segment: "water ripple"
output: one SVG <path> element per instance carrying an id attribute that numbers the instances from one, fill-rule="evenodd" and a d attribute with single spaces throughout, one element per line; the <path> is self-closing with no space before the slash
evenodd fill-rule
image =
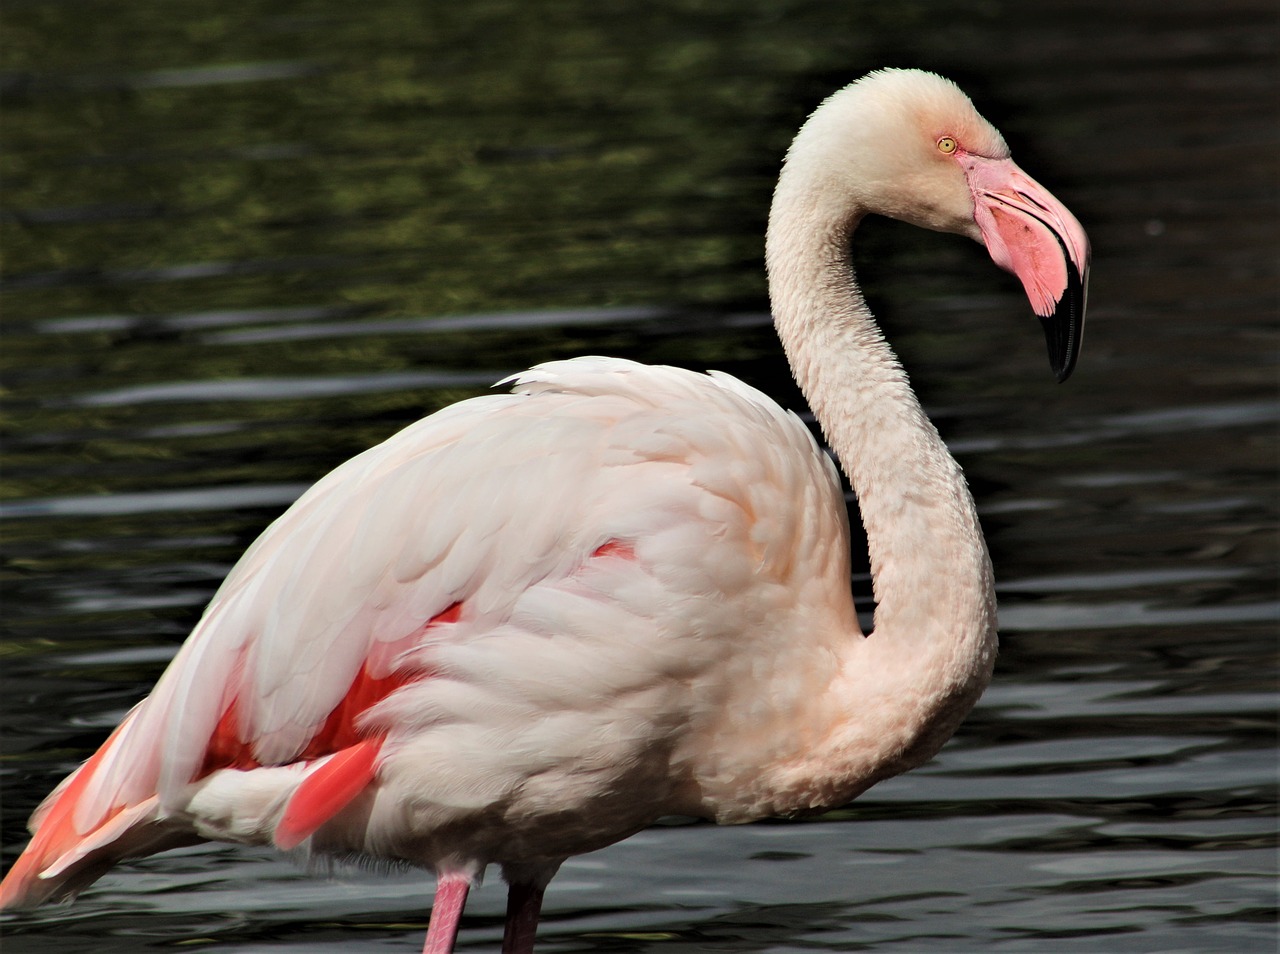
<path id="1" fill-rule="evenodd" d="M 245 402 L 311 398 L 374 393 L 422 388 L 485 388 L 502 379 L 506 372 L 478 370 L 461 372 L 435 370 L 410 372 L 277 378 L 264 377 L 150 384 L 86 394 L 59 403 L 88 406 L 133 406 L 151 403 L 206 402 L 228 401 Z"/>
<path id="2" fill-rule="evenodd" d="M 310 485 L 281 483 L 260 485 L 251 484 L 134 492 L 105 495 L 76 495 L 19 500 L 0 503 L 0 518 L 11 519 L 18 518 L 88 516 L 117 516 L 146 513 L 224 510 L 240 510 L 257 507 L 284 507 L 296 500 Z"/>

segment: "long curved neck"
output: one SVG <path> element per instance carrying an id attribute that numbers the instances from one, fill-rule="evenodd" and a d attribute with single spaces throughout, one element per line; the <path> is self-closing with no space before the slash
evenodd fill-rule
<path id="1" fill-rule="evenodd" d="M 873 642 L 887 641 L 911 652 L 932 645 L 984 683 L 994 656 L 995 602 L 990 563 L 972 499 L 961 472 L 919 404 L 898 361 L 881 334 L 857 286 L 850 257 L 850 239 L 865 211 L 847 206 L 837 214 L 824 199 L 821 179 L 787 165 L 779 182 L 771 211 L 767 243 L 767 261 L 776 327 L 796 378 L 854 488 L 865 526 L 877 606 Z"/>

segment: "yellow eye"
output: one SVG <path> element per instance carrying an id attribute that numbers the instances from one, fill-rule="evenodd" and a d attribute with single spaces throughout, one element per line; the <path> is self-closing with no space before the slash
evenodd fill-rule
<path id="1" fill-rule="evenodd" d="M 937 142 L 937 148 L 944 154 L 949 155 L 954 153 L 957 148 L 957 143 L 952 137 L 942 137 Z"/>

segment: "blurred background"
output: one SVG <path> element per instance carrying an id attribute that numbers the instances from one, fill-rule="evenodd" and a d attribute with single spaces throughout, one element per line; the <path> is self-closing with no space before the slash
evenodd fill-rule
<path id="1" fill-rule="evenodd" d="M 342 460 L 423 415 L 540 360 L 594 352 L 731 372 L 802 410 L 769 322 L 762 262 L 764 218 L 781 156 L 799 124 L 824 96 L 876 66 L 923 66 L 955 79 L 1008 138 L 1018 162 L 1075 211 L 1095 242 L 1088 334 L 1075 378 L 1055 386 L 1022 290 L 973 243 L 872 219 L 859 231 L 854 256 L 870 301 L 976 493 L 1000 584 L 1002 649 L 992 690 L 936 761 L 821 819 L 729 829 L 671 824 L 567 864 L 548 895 L 539 949 L 547 952 L 1054 951 L 1275 951 L 1275 652 L 1277 645 L 1277 14 L 1272 0 L 843 0 L 342 1 L 7 0 L 0 15 L 3 367 L 3 845 L 7 864 L 25 842 L 25 816 L 150 687 L 237 556 L 306 486 Z M 71 906 L 4 920 L 5 952 L 135 952 L 210 944 L 220 951 L 416 951 L 429 909 L 429 878 L 344 872 L 317 879 L 266 852 L 207 845 L 118 868 Z M 496 950 L 505 893 L 493 885 L 473 895 L 458 950 Z M 869 610 L 865 561 L 854 582 Z"/>

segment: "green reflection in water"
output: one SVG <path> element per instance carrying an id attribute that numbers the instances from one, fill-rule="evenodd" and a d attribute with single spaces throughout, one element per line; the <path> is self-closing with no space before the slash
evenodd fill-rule
<path id="1" fill-rule="evenodd" d="M 163 317 L 304 307 L 337 308 L 340 322 L 509 310 L 657 303 L 699 309 L 764 311 L 763 226 L 772 183 L 786 143 L 806 111 L 831 89 L 875 64 L 862 45 L 918 27 L 927 4 L 837 10 L 803 4 L 387 3 L 359 6 L 323 0 L 299 4 L 17 3 L 4 8 L 5 149 L 0 156 L 8 213 L 0 219 L 7 333 L 0 364 L 20 409 L 9 422 L 18 441 L 1 493 L 10 498 L 184 485 L 196 467 L 202 481 L 306 480 L 412 419 L 482 387 L 409 388 L 308 399 L 85 405 L 84 397 L 157 382 L 396 373 L 424 367 L 509 371 L 549 356 L 605 351 L 709 367 L 777 350 L 768 328 L 734 335 L 690 333 L 679 355 L 645 353 L 633 334 L 553 328 L 514 334 L 369 335 L 246 343 L 215 342 L 197 325 Z M 144 318 L 128 327 L 51 334 L 39 321 L 101 315 Z M 262 466 L 263 445 L 275 454 L 270 473 Z"/>
<path id="2" fill-rule="evenodd" d="M 18 313 L 164 312 L 202 306 L 239 307 L 320 298 L 422 314 L 544 305 L 761 300 L 761 225 L 774 170 L 796 120 L 822 93 L 868 66 L 857 38 L 873 31 L 880 39 L 920 22 L 926 4 L 833 13 L 789 4 L 428 4 L 397 2 L 362 7 L 333 3 L 221 5 L 136 3 L 9 4 L 5 67 L 14 73 L 7 105 L 4 170 L 12 214 L 1 233 Z M 839 71 L 838 80 L 807 88 L 823 70 Z"/>

